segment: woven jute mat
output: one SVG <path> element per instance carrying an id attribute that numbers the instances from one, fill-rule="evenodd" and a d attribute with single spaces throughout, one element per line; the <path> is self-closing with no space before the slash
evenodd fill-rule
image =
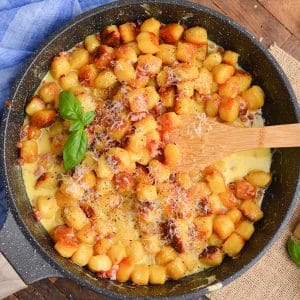
<path id="1" fill-rule="evenodd" d="M 300 200 L 299 198 L 297 207 L 292 217 L 284 231 L 278 240 L 264 256 L 250 269 L 237 279 L 228 285 L 208 295 L 211 300 L 229 300 L 233 299 L 246 300 L 300 300 L 300 270 L 289 258 L 286 251 L 286 241 L 293 230 L 297 222 L 300 222 Z M 270 47 L 270 51 L 279 63 L 291 82 L 300 105 L 300 62 L 295 59 L 280 48 L 275 45 Z"/>

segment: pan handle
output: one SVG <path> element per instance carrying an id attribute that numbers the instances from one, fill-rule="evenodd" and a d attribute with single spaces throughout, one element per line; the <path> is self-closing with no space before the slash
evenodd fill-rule
<path id="1" fill-rule="evenodd" d="M 30 284 L 37 281 L 41 279 L 52 277 L 62 277 L 62 274 L 60 273 L 45 260 L 34 248 L 31 244 L 25 237 L 15 220 L 10 211 L 8 211 L 7 217 L 3 227 L 0 232 L 0 251 L 10 264 L 18 275 L 19 279 L 24 283 L 24 287 L 26 287 L 26 284 Z"/>

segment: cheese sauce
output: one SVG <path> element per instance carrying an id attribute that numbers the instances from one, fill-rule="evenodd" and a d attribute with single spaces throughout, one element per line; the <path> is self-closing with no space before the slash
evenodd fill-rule
<path id="1" fill-rule="evenodd" d="M 99 223 L 97 225 L 101 230 L 114 233 L 112 240 L 127 246 L 133 241 L 141 240 L 141 234 L 138 225 L 138 218 L 136 210 L 136 198 L 130 194 L 122 195 L 123 201 L 119 206 L 111 212 L 108 218 L 103 218 L 103 224 Z M 271 154 L 270 149 L 255 149 L 232 154 L 219 161 L 214 166 L 223 174 L 226 184 L 230 183 L 243 178 L 251 171 L 258 170 L 269 172 L 271 164 Z M 49 128 L 42 128 L 40 137 L 37 140 L 39 161 L 32 163 L 25 163 L 22 167 L 23 178 L 29 200 L 34 209 L 38 197 L 43 196 L 54 196 L 59 187 L 46 187 L 36 188 L 37 179 L 41 176 L 39 171 L 41 158 L 46 157 L 53 152 L 53 145 L 51 145 L 51 140 Z M 58 208 L 54 216 L 50 218 L 42 218 L 40 222 L 50 234 L 58 225 L 65 225 L 62 209 Z M 252 118 L 243 122 L 238 118 L 233 124 L 234 126 L 259 127 L 264 126 L 264 121 L 261 114 L 261 110 L 256 111 L 252 111 Z M 191 256 L 198 260 L 194 267 L 185 273 L 186 275 L 198 272 L 207 267 L 199 262 L 198 257 L 199 255 L 198 248 L 187 253 L 180 253 L 181 256 Z M 47 170 L 52 172 L 58 177 L 63 177 L 65 172 L 64 168 L 59 164 L 54 164 Z M 150 255 L 147 250 L 147 246 L 144 246 L 146 251 L 145 254 L 138 263 L 150 264 L 155 264 L 155 255 Z M 159 205 L 154 207 L 154 212 L 157 218 L 150 225 L 157 229 L 160 216 L 163 215 L 162 209 Z M 40 86 L 48 82 L 60 83 L 51 75 L 50 70 L 45 76 Z M 208 53 L 217 51 L 220 47 L 209 40 L 208 49 Z M 27 116 L 23 125 L 30 123 Z M 85 192 L 83 198 L 89 198 L 88 192 Z M 161 246 L 168 242 L 162 239 Z M 105 214 L 105 211 L 101 212 L 101 207 L 97 207 L 101 213 Z M 235 69 L 242 70 L 238 65 Z M 166 196 L 163 200 L 168 201 Z M 39 87 L 35 94 L 38 94 Z M 263 191 L 260 196 L 263 197 Z M 185 205 L 190 205 L 186 202 Z M 143 237 L 144 241 L 147 238 Z"/>
<path id="2" fill-rule="evenodd" d="M 270 149 L 254 149 L 231 154 L 215 165 L 222 171 L 225 178 L 226 183 L 229 183 L 246 176 L 251 170 L 261 170 L 266 172 L 270 172 L 271 160 L 271 153 Z M 115 232 L 117 232 L 117 239 L 121 238 L 124 242 L 137 239 L 139 235 L 138 230 L 134 230 L 135 216 L 133 215 L 129 218 L 129 212 L 132 211 L 131 205 L 132 199 L 129 198 L 124 206 L 116 211 L 115 220 Z M 40 196 L 53 196 L 56 190 L 44 188 L 36 189 L 35 185 L 37 178 L 34 174 L 38 166 L 37 162 L 22 166 L 23 178 L 29 199 L 33 207 L 35 206 L 35 200 Z M 42 134 L 38 141 L 39 156 L 51 152 L 50 141 L 48 131 L 47 129 L 42 129 Z M 58 210 L 54 217 L 49 219 L 42 219 L 41 223 L 49 233 L 58 225 L 64 224 L 61 214 L 61 210 Z M 198 272 L 205 268 L 201 263 L 189 274 L 192 274 Z M 154 258 L 150 256 L 146 256 L 143 262 L 153 263 Z M 54 80 L 49 72 L 45 77 L 44 81 L 50 81 Z M 263 123 L 263 119 L 259 119 L 255 125 Z"/>

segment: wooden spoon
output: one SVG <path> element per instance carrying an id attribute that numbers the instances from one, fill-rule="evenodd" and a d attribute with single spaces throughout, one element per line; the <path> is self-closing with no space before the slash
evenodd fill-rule
<path id="1" fill-rule="evenodd" d="M 235 152 L 259 148 L 300 147 L 300 123 L 296 124 L 280 125 L 257 128 L 243 128 L 230 126 L 216 121 L 203 115 L 181 115 L 182 126 L 171 131 L 170 136 L 170 142 L 179 146 L 181 154 L 181 163 L 172 170 L 176 171 L 187 171 L 195 169 L 201 169 L 218 161 L 228 155 Z"/>

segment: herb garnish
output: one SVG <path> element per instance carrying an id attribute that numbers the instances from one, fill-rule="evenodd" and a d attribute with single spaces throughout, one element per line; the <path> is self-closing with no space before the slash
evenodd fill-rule
<path id="1" fill-rule="evenodd" d="M 293 236 L 291 236 L 288 241 L 287 244 L 287 248 L 289 255 L 294 262 L 300 267 L 300 242 Z"/>
<path id="2" fill-rule="evenodd" d="M 62 118 L 72 121 L 70 128 L 71 133 L 68 138 L 66 143 L 63 149 L 63 155 L 64 167 L 69 170 L 80 164 L 83 159 L 86 152 L 88 143 L 88 139 L 86 134 L 84 130 L 85 126 L 89 125 L 93 121 L 95 116 L 94 112 L 90 111 L 85 113 L 83 113 L 82 107 L 80 101 L 76 98 L 72 92 L 68 91 L 64 91 L 60 93 L 59 100 L 59 111 Z"/>

